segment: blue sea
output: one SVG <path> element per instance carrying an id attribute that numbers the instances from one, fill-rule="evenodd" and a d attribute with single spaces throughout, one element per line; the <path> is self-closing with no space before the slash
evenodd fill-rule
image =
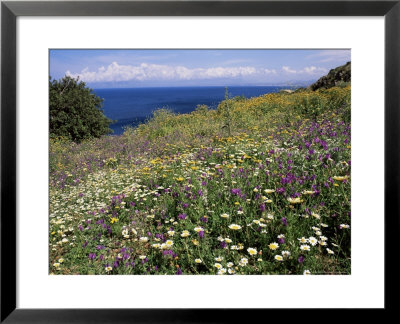
<path id="1" fill-rule="evenodd" d="M 216 86 L 212 87 L 176 87 L 144 88 L 126 88 L 94 89 L 95 94 L 104 99 L 103 106 L 105 115 L 116 122 L 110 125 L 114 135 L 119 135 L 123 133 L 125 127 L 130 126 L 134 127 L 144 122 L 149 119 L 154 111 L 160 108 L 168 108 L 177 113 L 190 113 L 200 104 L 208 105 L 212 109 L 216 109 L 220 101 L 224 100 L 225 94 L 225 87 Z M 229 97 L 242 96 L 248 98 L 262 95 L 267 93 L 278 92 L 282 89 L 288 87 L 274 86 L 233 86 L 228 88 Z"/>

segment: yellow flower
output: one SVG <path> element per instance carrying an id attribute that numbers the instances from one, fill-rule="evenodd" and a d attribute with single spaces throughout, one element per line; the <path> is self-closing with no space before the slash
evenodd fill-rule
<path id="1" fill-rule="evenodd" d="M 336 176 L 332 177 L 334 180 L 339 181 L 343 181 L 348 179 L 350 177 L 346 176 Z"/>
<path id="2" fill-rule="evenodd" d="M 111 224 L 118 222 L 118 218 L 116 218 L 112 217 L 111 220 Z"/>
<path id="3" fill-rule="evenodd" d="M 275 242 L 271 243 L 267 246 L 272 250 L 275 250 L 279 248 L 279 244 Z"/>
<path id="4" fill-rule="evenodd" d="M 240 230 L 241 228 L 241 226 L 236 224 L 233 224 L 229 225 L 229 228 L 233 230 Z"/>
<path id="5" fill-rule="evenodd" d="M 188 237 L 190 234 L 188 230 L 185 230 L 181 233 L 181 237 Z"/>
<path id="6" fill-rule="evenodd" d="M 257 250 L 254 248 L 248 248 L 247 250 L 250 255 L 256 255 L 257 254 Z"/>
<path id="7" fill-rule="evenodd" d="M 273 189 L 265 189 L 264 192 L 268 194 L 273 193 L 276 191 Z"/>
<path id="8" fill-rule="evenodd" d="M 299 198 L 301 197 L 297 197 L 295 198 L 288 198 L 289 203 L 292 204 L 299 204 L 303 202 L 304 201 Z"/>

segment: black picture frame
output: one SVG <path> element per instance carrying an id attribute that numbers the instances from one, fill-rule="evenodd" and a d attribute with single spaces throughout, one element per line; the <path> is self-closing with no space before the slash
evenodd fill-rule
<path id="1" fill-rule="evenodd" d="M 400 0 L 387 1 L 288 1 L 125 1 L 121 2 L 103 1 L 78 2 L 44 1 L 5 1 L 1 3 L 1 224 L 1 246 L 0 259 L 1 281 L 1 323 L 94 323 L 161 322 L 165 323 L 218 322 L 235 322 L 238 316 L 250 310 L 238 309 L 231 310 L 227 309 L 156 309 L 16 309 L 17 292 L 16 281 L 16 248 L 17 244 L 16 229 L 16 162 L 16 142 L 16 42 L 17 38 L 16 19 L 20 16 L 384 16 L 385 20 L 385 161 L 385 205 L 385 311 L 394 310 L 397 305 L 395 295 L 399 280 L 392 260 L 397 258 L 398 251 L 395 239 L 399 237 L 399 223 L 400 197 L 399 193 L 400 115 Z M 250 322 L 256 316 L 265 316 L 266 309 L 251 310 Z"/>

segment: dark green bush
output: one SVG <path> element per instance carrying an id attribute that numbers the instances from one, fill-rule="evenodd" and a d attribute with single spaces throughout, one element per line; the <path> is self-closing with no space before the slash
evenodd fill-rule
<path id="1" fill-rule="evenodd" d="M 83 81 L 66 76 L 59 80 L 52 80 L 50 77 L 49 86 L 49 125 L 51 137 L 62 137 L 67 138 L 76 142 L 80 142 L 85 139 L 93 138 L 97 138 L 101 136 L 112 132 L 109 126 L 112 121 L 105 116 L 102 109 L 102 105 L 103 99 L 95 95 L 90 88 L 89 89 Z"/>

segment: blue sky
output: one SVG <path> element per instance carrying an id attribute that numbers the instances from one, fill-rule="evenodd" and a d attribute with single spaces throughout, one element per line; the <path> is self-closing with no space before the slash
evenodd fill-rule
<path id="1" fill-rule="evenodd" d="M 92 88 L 187 86 L 282 85 L 287 85 L 307 82 L 311 83 L 327 73 L 332 69 L 351 60 L 350 50 L 337 49 L 327 50 L 195 50 L 77 50 L 51 49 L 50 54 L 50 77 L 59 79 L 66 75 L 78 77 Z"/>

